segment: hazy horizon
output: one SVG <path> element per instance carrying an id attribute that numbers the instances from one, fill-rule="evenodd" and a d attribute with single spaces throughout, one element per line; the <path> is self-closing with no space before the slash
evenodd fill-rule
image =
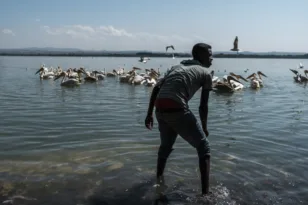
<path id="1" fill-rule="evenodd" d="M 28 0 L 26 4 L 19 1 L 4 1 L 0 10 L 0 49 L 19 49 L 31 47 L 75 48 L 83 50 L 104 50 L 109 51 L 144 50 L 156 52 L 164 52 L 166 46 L 171 44 L 175 46 L 175 52 L 190 52 L 192 45 L 198 42 L 209 43 L 213 48 L 213 52 L 228 52 L 232 47 L 235 36 L 239 37 L 239 48 L 244 52 L 292 52 L 307 53 L 308 43 L 306 36 L 308 30 L 305 25 L 304 19 L 308 19 L 308 15 L 305 8 L 308 8 L 308 2 L 304 0 L 298 0 L 293 2 L 273 0 L 266 2 L 261 2 L 242 0 L 232 1 L 206 1 L 196 0 L 193 5 L 187 2 L 158 0 L 154 2 L 137 0 L 133 2 L 116 1 L 106 1 L 90 0 L 85 2 L 68 0 L 64 2 L 57 0 L 52 2 Z"/>
<path id="2" fill-rule="evenodd" d="M 94 52 L 119 52 L 146 52 L 161 53 L 165 53 L 165 51 L 157 51 L 141 49 L 139 50 L 130 49 L 124 50 L 118 50 L 112 49 L 114 50 L 95 49 L 91 50 L 80 48 L 68 48 L 48 47 L 35 47 L 31 46 L 33 47 L 12 48 L 0 48 L 0 50 L 25 50 L 29 49 L 34 51 L 36 49 L 38 50 L 43 49 L 40 51 L 60 51 L 58 52 L 64 51 L 77 52 L 75 51 Z M 248 51 L 243 51 L 239 52 L 239 54 L 244 53 L 253 53 L 251 54 L 257 53 L 255 54 L 262 53 L 281 53 L 300 54 L 308 54 L 308 52 L 287 51 L 264 51 L 258 52 L 252 51 L 246 50 Z M 233 53 L 235 52 L 229 51 L 213 51 L 214 54 L 225 53 Z M 191 53 L 191 51 L 181 51 L 183 52 L 178 51 L 174 51 L 174 53 Z"/>

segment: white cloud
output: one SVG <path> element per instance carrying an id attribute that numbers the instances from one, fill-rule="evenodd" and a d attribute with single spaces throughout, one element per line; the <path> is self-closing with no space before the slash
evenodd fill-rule
<path id="1" fill-rule="evenodd" d="M 4 28 L 6 29 L 2 29 L 2 33 L 9 35 L 15 36 L 16 34 L 10 29 Z"/>
<path id="2" fill-rule="evenodd" d="M 96 47 L 99 49 L 103 48 L 106 49 L 114 48 L 115 49 L 134 49 L 159 50 L 163 50 L 166 45 L 174 44 L 176 49 L 181 47 L 180 50 L 190 48 L 195 41 L 198 40 L 195 36 L 189 37 L 184 37 L 176 34 L 164 35 L 152 33 L 144 32 L 131 32 L 126 30 L 122 28 L 116 28 L 110 25 L 108 26 L 99 26 L 95 27 L 84 25 L 65 25 L 67 26 L 54 27 L 46 26 L 42 26 L 43 31 L 57 39 L 62 42 L 65 37 L 72 43 L 72 39 L 76 41 L 76 45 L 80 45 L 83 44 L 79 41 L 87 41 L 89 46 L 90 46 L 89 42 L 93 41 L 92 48 Z"/>
<path id="3" fill-rule="evenodd" d="M 112 26 L 104 26 L 94 27 L 82 25 L 67 25 L 69 26 L 56 27 L 52 28 L 48 26 L 44 26 L 42 27 L 48 34 L 53 35 L 67 35 L 73 37 L 78 37 L 88 39 L 92 38 L 96 38 L 100 36 L 123 37 L 134 37 L 133 33 L 128 33 L 126 30 L 122 29 L 117 29 Z"/>
<path id="4" fill-rule="evenodd" d="M 135 36 L 131 33 L 128 33 L 126 30 L 122 29 L 117 29 L 112 26 L 101 26 L 96 29 L 96 32 L 97 30 L 98 34 L 101 34 L 109 36 L 114 36 L 120 37 L 122 36 L 127 37 L 131 37 Z"/>
<path id="5" fill-rule="evenodd" d="M 97 31 L 91 27 L 90 26 L 76 25 L 70 25 L 72 26 L 68 26 L 58 27 L 52 28 L 48 26 L 44 26 L 42 27 L 44 31 L 51 35 L 65 35 L 69 36 L 73 38 L 79 38 L 88 39 L 93 38 L 97 36 Z"/>
<path id="6" fill-rule="evenodd" d="M 36 22 L 40 22 L 40 19 L 36 18 L 38 19 L 35 19 Z"/>

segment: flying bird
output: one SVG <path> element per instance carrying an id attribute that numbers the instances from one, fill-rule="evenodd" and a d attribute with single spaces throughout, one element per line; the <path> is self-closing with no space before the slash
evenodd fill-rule
<path id="1" fill-rule="evenodd" d="M 234 51 L 235 51 L 239 52 L 240 50 L 238 47 L 238 37 L 236 36 L 233 44 L 233 48 L 229 50 Z"/>
<path id="2" fill-rule="evenodd" d="M 174 50 L 175 50 L 173 45 L 169 45 L 171 46 L 166 46 L 166 53 L 168 49 L 171 48 Z"/>

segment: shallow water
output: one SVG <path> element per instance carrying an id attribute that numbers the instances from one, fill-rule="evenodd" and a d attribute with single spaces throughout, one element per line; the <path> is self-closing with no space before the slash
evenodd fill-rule
<path id="1" fill-rule="evenodd" d="M 105 70 L 109 71 L 124 65 L 128 70 L 132 65 L 145 68 L 158 67 L 162 64 L 161 72 L 165 71 L 170 65 L 179 63 L 181 59 L 153 58 L 146 64 L 141 64 L 134 58 L 14 57 L 0 57 L 0 147 L 0 201 L 16 195 L 35 198 L 38 200 L 15 199 L 27 204 L 125 204 L 152 204 L 154 192 L 153 186 L 159 137 L 157 123 L 152 131 L 145 130 L 144 121 L 151 89 L 143 86 L 132 86 L 119 83 L 117 78 L 108 78 L 102 82 L 84 84 L 76 88 L 62 88 L 59 81 L 41 80 L 34 74 L 42 62 L 48 66 L 77 67 L 84 66 L 89 69 Z M 306 171 L 308 167 L 307 112 L 307 86 L 294 83 L 290 69 L 300 63 L 294 59 L 214 59 L 213 68 L 216 76 L 221 76 L 231 71 L 245 76 L 260 70 L 269 77 L 264 79 L 265 88 L 255 91 L 248 88 L 232 95 L 211 93 L 209 108 L 209 128 L 212 153 L 211 186 L 212 194 L 206 199 L 199 199 L 200 185 L 196 151 L 179 137 L 166 167 L 165 176 L 167 188 L 165 192 L 170 204 L 257 204 L 308 204 L 308 175 Z M 189 104 L 194 113 L 198 116 L 199 91 Z M 308 61 L 302 60 L 303 65 L 308 65 Z M 246 68 L 251 69 L 244 74 Z"/>

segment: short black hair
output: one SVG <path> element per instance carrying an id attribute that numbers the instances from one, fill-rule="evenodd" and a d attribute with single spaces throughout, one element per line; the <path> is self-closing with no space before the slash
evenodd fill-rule
<path id="1" fill-rule="evenodd" d="M 200 60 L 202 54 L 207 53 L 212 54 L 210 53 L 209 53 L 212 48 L 210 45 L 203 43 L 198 43 L 194 45 L 192 49 L 192 55 L 194 59 L 199 60 Z"/>

